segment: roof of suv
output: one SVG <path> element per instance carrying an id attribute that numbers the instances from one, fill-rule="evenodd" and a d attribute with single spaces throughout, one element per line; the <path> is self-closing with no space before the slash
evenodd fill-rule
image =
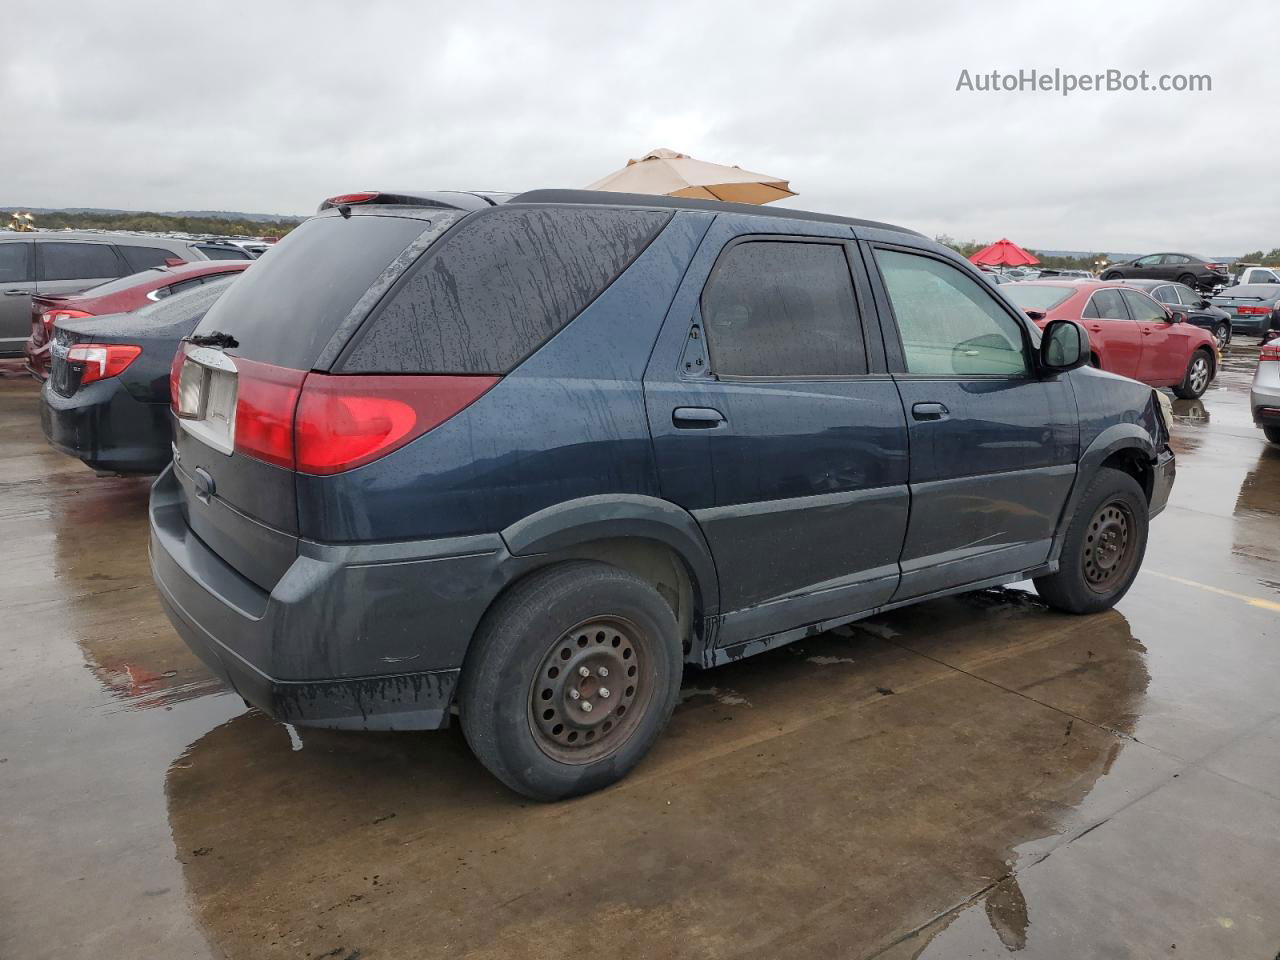
<path id="1" fill-rule="evenodd" d="M 915 236 L 924 236 L 919 232 L 888 223 L 787 208 L 772 208 L 749 204 L 679 197 L 570 189 L 538 189 L 516 194 L 487 191 L 370 191 L 363 203 L 442 207 L 473 211 L 502 203 L 521 204 L 571 204 L 649 208 L 671 208 L 842 224 L 882 229 Z M 339 196 L 320 203 L 320 211 L 343 205 Z"/>

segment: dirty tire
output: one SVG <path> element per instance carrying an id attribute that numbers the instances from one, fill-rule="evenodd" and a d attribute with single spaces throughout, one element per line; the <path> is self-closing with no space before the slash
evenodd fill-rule
<path id="1" fill-rule="evenodd" d="M 1173 388 L 1175 395 L 1182 399 L 1196 399 L 1203 395 L 1213 377 L 1214 360 L 1206 349 L 1197 349 L 1192 354 L 1182 382 Z"/>
<path id="2" fill-rule="evenodd" d="M 671 716 L 679 693 L 682 671 L 681 643 L 673 610 L 649 584 L 627 572 L 602 563 L 574 561 L 533 573 L 506 593 L 484 617 L 468 653 L 460 679 L 459 706 L 463 733 L 474 754 L 492 774 L 512 789 L 535 800 L 551 801 L 596 791 L 621 779 L 644 757 Z M 572 713 L 554 737 L 543 716 L 543 709 Z M 567 699 L 587 682 L 594 685 L 586 698 Z M 615 666 L 603 680 L 594 676 L 605 663 Z M 582 704 L 594 699 L 594 713 L 582 714 Z M 577 680 L 578 669 L 588 669 L 589 678 Z M 568 743 L 565 729 L 582 735 Z M 602 699 L 598 688 L 606 683 L 610 692 Z"/>
<path id="3" fill-rule="evenodd" d="M 1140 569 L 1147 542 L 1149 516 L 1146 496 L 1137 481 L 1124 471 L 1102 467 L 1081 500 L 1069 525 L 1057 573 L 1034 580 L 1038 593 L 1050 607 L 1067 613 L 1084 614 L 1099 612 L 1110 608 L 1124 596 Z M 1121 518 L 1120 525 L 1126 526 L 1126 553 L 1117 561 L 1125 566 L 1116 570 L 1114 579 L 1103 583 L 1092 582 L 1088 570 L 1098 568 L 1090 552 L 1090 537 L 1096 536 L 1099 530 L 1118 521 L 1105 519 L 1119 514 Z"/>
<path id="4" fill-rule="evenodd" d="M 1274 444 L 1280 445 L 1280 427 L 1268 426 L 1263 428 L 1264 434 L 1267 440 Z"/>

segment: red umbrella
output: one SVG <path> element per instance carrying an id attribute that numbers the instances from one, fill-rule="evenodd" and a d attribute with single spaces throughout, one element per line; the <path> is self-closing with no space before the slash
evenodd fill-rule
<path id="1" fill-rule="evenodd" d="M 997 242 L 975 253 L 969 257 L 970 261 L 977 265 L 1002 266 L 1017 266 L 1034 265 L 1040 262 L 1036 257 L 1007 239 L 1003 238 Z"/>

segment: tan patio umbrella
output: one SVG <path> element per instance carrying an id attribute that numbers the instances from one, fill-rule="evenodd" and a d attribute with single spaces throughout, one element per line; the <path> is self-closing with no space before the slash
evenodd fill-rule
<path id="1" fill-rule="evenodd" d="M 763 204 L 796 195 L 789 187 L 788 181 L 730 166 L 701 161 L 666 148 L 658 148 L 638 159 L 630 159 L 626 166 L 589 185 L 586 189 L 619 192 L 686 197 L 754 204 Z"/>

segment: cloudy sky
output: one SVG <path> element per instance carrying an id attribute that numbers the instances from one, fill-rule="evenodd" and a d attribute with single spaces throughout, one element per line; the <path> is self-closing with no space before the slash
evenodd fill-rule
<path id="1" fill-rule="evenodd" d="M 219 4 L 7 0 L 0 80 L 0 204 L 309 213 L 328 194 L 362 188 L 523 188 L 583 185 L 657 146 L 788 178 L 799 196 L 786 205 L 879 219 L 964 239 L 1010 238 L 1035 247 L 1137 251 L 1168 248 L 1219 256 L 1280 246 L 1280 70 L 1280 6 L 1269 0 L 1237 2 L 1014 4 L 848 0 L 828 3 L 464 3 L 274 0 Z M 1211 93 L 956 92 L 961 73 L 1044 71 L 1210 74 Z"/>

